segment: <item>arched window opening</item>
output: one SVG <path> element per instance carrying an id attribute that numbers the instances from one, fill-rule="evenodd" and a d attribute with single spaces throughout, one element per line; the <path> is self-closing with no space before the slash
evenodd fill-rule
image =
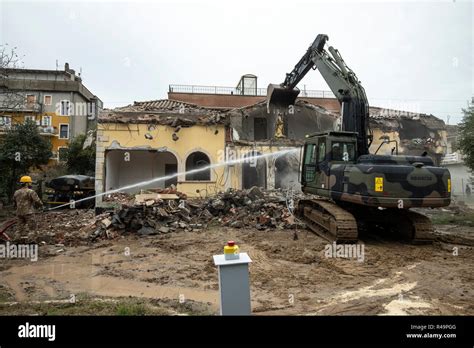
<path id="1" fill-rule="evenodd" d="M 204 169 L 210 165 L 210 159 L 205 153 L 201 152 L 194 152 L 187 157 L 186 164 L 186 172 L 185 179 L 188 181 L 210 181 L 210 177 L 211 175 L 210 168 Z M 196 170 L 197 169 L 203 169 L 195 172 L 188 173 L 188 171 Z"/>

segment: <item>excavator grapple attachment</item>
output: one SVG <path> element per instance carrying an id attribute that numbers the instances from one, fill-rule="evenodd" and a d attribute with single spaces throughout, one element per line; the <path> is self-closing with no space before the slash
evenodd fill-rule
<path id="1" fill-rule="evenodd" d="M 298 88 L 291 89 L 285 88 L 277 84 L 269 84 L 267 91 L 267 109 L 269 112 L 274 108 L 283 109 L 287 109 L 289 105 L 294 105 L 294 104 L 299 93 L 300 92 Z"/>

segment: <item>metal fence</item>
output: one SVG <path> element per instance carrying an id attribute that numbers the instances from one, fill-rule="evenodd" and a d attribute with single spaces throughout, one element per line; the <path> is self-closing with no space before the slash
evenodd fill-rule
<path id="1" fill-rule="evenodd" d="M 267 96 L 267 88 L 247 88 L 243 90 L 239 88 L 232 87 L 214 86 L 190 85 L 169 85 L 169 93 L 174 93 L 210 94 L 229 95 Z M 334 94 L 330 91 L 318 90 L 301 90 L 299 96 L 299 97 L 318 98 L 335 98 Z"/>
<path id="2" fill-rule="evenodd" d="M 441 162 L 443 164 L 448 164 L 461 163 L 463 160 L 463 156 L 460 154 L 455 152 L 455 153 L 446 154 L 443 158 Z"/>

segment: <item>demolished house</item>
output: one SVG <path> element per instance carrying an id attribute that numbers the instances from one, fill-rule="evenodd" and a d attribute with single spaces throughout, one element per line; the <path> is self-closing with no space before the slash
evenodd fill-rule
<path id="1" fill-rule="evenodd" d="M 135 193 L 148 189 L 158 189 L 175 185 L 179 191 L 190 197 L 203 197 L 215 194 L 228 188 L 246 189 L 255 186 L 266 188 L 284 188 L 297 183 L 297 178 L 299 155 L 276 158 L 269 157 L 246 161 L 245 159 L 261 154 L 300 147 L 308 130 L 321 131 L 333 129 L 336 116 L 323 108 L 301 101 L 296 102 L 293 115 L 275 115 L 266 113 L 266 105 L 262 102 L 252 106 L 232 110 L 200 107 L 193 104 L 169 100 L 136 102 L 132 105 L 111 110 L 104 110 L 99 116 L 97 134 L 96 188 L 98 194 L 167 175 L 167 180 L 155 181 L 144 185 L 123 189 L 128 193 Z M 225 166 L 218 166 L 198 172 L 186 173 L 191 170 L 240 159 L 246 162 Z M 100 195 L 97 199 L 98 205 L 103 200 Z M 288 165 L 292 168 L 290 178 L 288 172 Z"/>
<path id="2" fill-rule="evenodd" d="M 333 130 L 337 121 L 337 115 L 323 108 L 298 99 L 290 111 L 283 112 L 275 109 L 268 112 L 266 100 L 253 105 L 235 109 L 228 112 L 233 137 L 232 141 L 228 146 L 228 150 L 240 158 L 249 154 L 259 155 L 301 147 L 307 134 L 314 132 Z M 301 152 L 293 152 L 283 155 L 258 159 L 255 163 L 245 163 L 231 171 L 235 179 L 231 186 L 246 189 L 255 186 L 266 188 L 275 188 L 300 190 L 298 177 Z"/>
<path id="3" fill-rule="evenodd" d="M 402 155 L 420 155 L 426 152 L 431 157 L 438 166 L 447 150 L 447 135 L 445 122 L 440 119 L 432 115 L 374 107 L 370 107 L 370 124 L 373 134 L 373 141 L 370 149 L 371 153 L 375 153 L 380 146 L 377 154 L 391 154 L 393 148 L 395 153 L 398 147 L 398 153 Z M 384 143 L 388 138 L 392 143 Z"/>
<path id="4" fill-rule="evenodd" d="M 307 134 L 336 129 L 340 116 L 319 106 L 298 99 L 292 109 L 283 111 L 276 109 L 269 112 L 265 100 L 250 106 L 230 109 L 203 107 L 188 103 L 171 100 L 144 101 L 111 110 L 104 110 L 99 117 L 97 136 L 96 192 L 99 193 L 125 187 L 124 193 L 139 193 L 143 190 L 160 189 L 173 186 L 188 197 L 207 197 L 230 189 L 249 189 L 255 186 L 267 189 L 290 189 L 300 190 L 299 178 L 301 150 L 282 155 L 256 158 L 252 157 L 301 147 Z M 371 153 L 386 154 L 394 153 L 419 155 L 425 152 L 438 163 L 445 152 L 446 144 L 445 122 L 433 116 L 371 107 L 371 127 L 374 138 L 371 148 Z M 126 188 L 127 186 L 161 177 L 166 179 Z M 235 161 L 229 165 L 213 166 L 227 161 Z M 188 171 L 204 167 L 208 168 L 199 172 Z M 102 200 L 99 195 L 97 204 Z"/>
<path id="5" fill-rule="evenodd" d="M 162 188 L 177 185 L 181 191 L 191 196 L 198 196 L 203 193 L 216 192 L 218 183 L 223 175 L 223 168 L 208 169 L 197 173 L 183 174 L 187 171 L 204 167 L 217 162 L 219 154 L 224 151 L 227 129 L 224 111 L 215 109 L 200 107 L 190 104 L 168 100 L 155 100 L 157 101 L 136 102 L 132 105 L 104 111 L 99 115 L 97 135 L 96 176 L 96 193 L 113 190 L 167 175 L 166 180 L 152 182 L 146 185 L 124 189 L 125 193 L 136 193 L 143 189 Z M 102 197 L 98 197 L 96 202 L 100 203 Z"/>

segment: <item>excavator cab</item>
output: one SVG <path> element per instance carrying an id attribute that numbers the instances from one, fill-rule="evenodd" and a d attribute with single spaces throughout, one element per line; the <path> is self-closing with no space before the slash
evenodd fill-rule
<path id="1" fill-rule="evenodd" d="M 348 132 L 334 132 L 318 133 L 307 136 L 303 154 L 303 160 L 301 182 L 303 186 L 303 190 L 316 194 L 327 196 L 329 191 L 330 180 L 330 170 L 332 165 L 355 164 L 357 157 L 357 142 L 356 133 Z"/>

